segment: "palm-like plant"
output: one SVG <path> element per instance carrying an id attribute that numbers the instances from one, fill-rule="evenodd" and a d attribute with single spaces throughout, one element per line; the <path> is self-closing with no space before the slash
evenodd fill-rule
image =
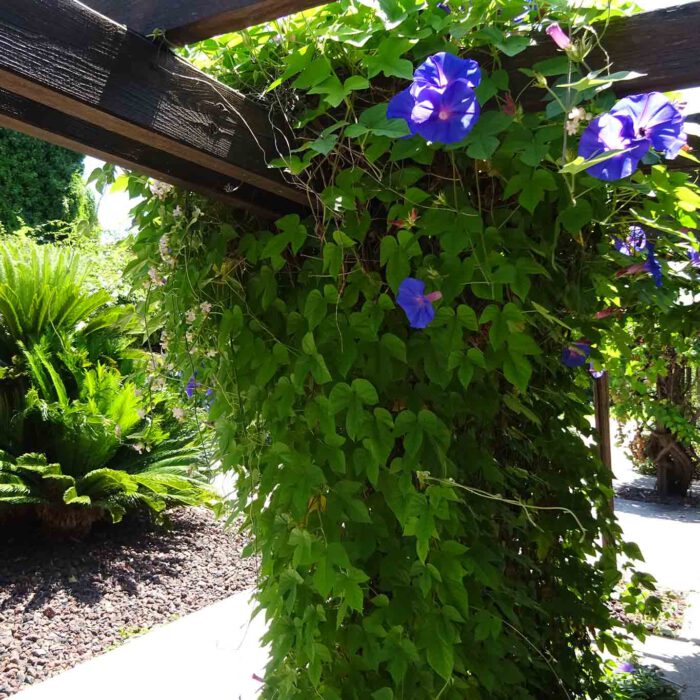
<path id="1" fill-rule="evenodd" d="M 0 509 L 31 507 L 44 525 L 52 529 L 84 534 L 95 520 L 105 517 L 117 523 L 129 509 L 144 508 L 157 516 L 170 506 L 212 504 L 215 498 L 202 473 L 201 450 L 174 424 L 166 425 L 163 417 L 148 417 L 135 385 L 123 377 L 118 368 L 121 353 L 127 345 L 123 310 L 107 306 L 109 295 L 86 291 L 83 271 L 77 256 L 54 247 L 4 241 L 0 247 L 0 363 L 0 483 Z"/>

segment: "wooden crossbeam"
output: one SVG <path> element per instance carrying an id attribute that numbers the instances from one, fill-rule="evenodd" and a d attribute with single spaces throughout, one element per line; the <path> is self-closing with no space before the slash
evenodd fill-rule
<path id="1" fill-rule="evenodd" d="M 9 128 L 72 150 L 104 160 L 128 169 L 136 171 L 177 186 L 215 198 L 234 207 L 243 208 L 262 217 L 269 217 L 282 212 L 303 210 L 278 195 L 263 191 L 244 182 L 234 182 L 223 174 L 200 166 L 134 140 L 129 139 L 4 90 L 0 90 L 0 127 Z"/>
<path id="2" fill-rule="evenodd" d="M 208 190 L 217 196 L 240 192 L 240 201 L 249 198 L 256 207 L 268 203 L 271 213 L 282 213 L 306 205 L 305 195 L 284 181 L 278 171 L 267 167 L 269 160 L 288 147 L 284 132 L 273 127 L 269 111 L 190 66 L 171 52 L 73 0 L 1 0 L 0 5 L 0 89 L 66 116 L 56 132 L 70 123 L 70 136 L 57 134 L 88 151 L 95 148 L 97 137 L 94 128 L 110 134 L 101 147 L 109 161 L 131 163 L 143 157 L 142 170 L 172 170 L 170 177 L 195 190 Z M 51 123 L 32 127 L 52 131 Z M 82 136 L 79 130 L 81 124 L 90 125 Z M 133 150 L 140 143 L 141 152 Z M 164 165 L 156 167 L 161 157 Z"/>
<path id="3" fill-rule="evenodd" d="M 617 83 L 614 91 L 620 95 L 654 91 L 666 92 L 700 86 L 700 1 L 687 4 L 610 20 L 608 27 L 596 26 L 602 46 L 607 53 L 607 57 L 600 48 L 595 48 L 587 60 L 591 66 L 604 66 L 609 57 L 613 71 L 633 70 L 647 75 L 638 79 Z M 515 95 L 524 90 L 520 103 L 527 108 L 540 109 L 547 93 L 541 89 L 527 87 L 530 80 L 520 72 L 519 68 L 532 68 L 537 62 L 556 56 L 559 52 L 549 37 L 543 34 L 535 46 L 504 62 L 503 67 L 509 72 L 511 92 Z"/>
<path id="4" fill-rule="evenodd" d="M 170 42 L 177 44 L 186 44 L 272 20 L 322 4 L 321 0 L 111 0 L 85 0 L 87 5 L 142 34 L 147 35 L 161 30 Z"/>

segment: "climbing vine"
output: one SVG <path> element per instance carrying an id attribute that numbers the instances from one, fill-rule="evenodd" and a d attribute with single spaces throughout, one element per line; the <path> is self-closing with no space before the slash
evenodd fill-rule
<path id="1" fill-rule="evenodd" d="M 681 111 L 671 97 L 652 92 L 618 100 L 610 89 L 637 77 L 605 65 L 588 66 L 590 48 L 606 40 L 590 26 L 626 9 L 476 0 L 463 5 L 402 0 L 343 0 L 319 9 L 186 49 L 190 59 L 288 118 L 299 139 L 296 151 L 274 163 L 308 192 L 311 215 L 264 222 L 133 176 L 128 187 L 145 198 L 134 211 L 140 230 L 131 275 L 147 289 L 144 309 L 150 336 L 164 342 L 169 364 L 179 370 L 188 407 L 208 406 L 222 469 L 237 474 L 237 505 L 261 562 L 258 601 L 268 619 L 271 658 L 264 684 L 266 698 L 383 699 L 603 698 L 601 649 L 616 653 L 622 640 L 606 605 L 628 548 L 609 511 L 611 480 L 588 443 L 592 376 L 625 347 L 624 316 L 667 312 L 678 284 L 697 285 L 687 252 L 696 252 L 698 190 L 688 173 L 668 170 L 667 159 L 690 163 Z M 525 51 L 535 36 L 561 48 L 557 57 L 525 69 L 527 94 L 514 89 L 521 81 L 502 67 L 503 59 Z M 535 92 L 542 109 L 523 105 Z"/>

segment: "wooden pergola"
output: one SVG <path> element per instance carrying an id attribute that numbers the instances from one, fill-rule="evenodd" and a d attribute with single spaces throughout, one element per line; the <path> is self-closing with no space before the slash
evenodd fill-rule
<path id="1" fill-rule="evenodd" d="M 0 124 L 218 199 L 268 217 L 307 210 L 307 195 L 267 164 L 293 147 L 292 136 L 268 109 L 197 70 L 170 50 L 167 44 L 182 44 L 240 29 L 318 5 L 320 0 L 84 0 L 1 0 L 0 5 Z M 613 71 L 634 70 L 646 75 L 615 86 L 620 95 L 652 90 L 669 91 L 700 86 L 700 6 L 698 2 L 619 19 L 597 28 L 607 54 L 596 48 L 591 60 L 602 66 L 608 59 Z M 530 87 L 530 80 L 519 70 L 556 55 L 555 45 L 547 37 L 506 63 L 512 92 L 526 109 L 541 109 L 544 91 Z M 602 459 L 610 466 L 607 381 L 596 384 L 596 412 Z"/>
<path id="2" fill-rule="evenodd" d="M 0 124 L 29 134 L 269 216 L 305 210 L 308 196 L 267 165 L 272 159 L 290 151 L 291 136 L 266 108 L 194 68 L 168 49 L 167 42 L 184 44 L 316 6 L 319 0 L 84 0 L 2 0 L 0 7 Z M 604 45 L 615 70 L 645 71 L 646 77 L 620 84 L 626 93 L 644 90 L 674 90 L 700 85 L 700 1 L 685 5 L 612 21 L 605 29 Z M 557 54 L 554 45 L 547 39 L 514 58 L 507 65 L 514 95 L 526 88 L 528 80 L 518 69 Z M 541 107 L 542 90 L 526 89 L 519 100 L 528 109 Z"/>

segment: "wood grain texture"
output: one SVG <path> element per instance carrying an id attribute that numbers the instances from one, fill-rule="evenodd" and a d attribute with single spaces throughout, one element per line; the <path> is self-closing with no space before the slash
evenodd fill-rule
<path id="1" fill-rule="evenodd" d="M 0 89 L 0 125 L 115 164 L 221 201 L 238 208 L 244 208 L 262 217 L 269 218 L 293 211 L 303 214 L 304 208 L 284 198 L 258 189 L 244 182 L 234 181 L 222 174 L 176 157 L 171 154 L 132 140 L 35 102 Z"/>
<path id="2" fill-rule="evenodd" d="M 284 181 L 278 172 L 267 167 L 267 162 L 288 146 L 283 133 L 274 129 L 267 109 L 248 100 L 238 93 L 198 71 L 166 49 L 106 18 L 73 0 L 3 0 L 0 4 L 0 88 L 109 131 L 256 188 L 302 204 L 306 203 L 304 194 Z"/>
<path id="3" fill-rule="evenodd" d="M 601 44 L 609 55 L 612 71 L 634 70 L 647 76 L 634 80 L 621 82 L 615 85 L 615 92 L 621 96 L 642 92 L 658 91 L 665 92 L 700 86 L 700 1 L 688 4 L 611 20 L 607 28 L 597 27 Z M 537 45 L 504 62 L 503 67 L 510 73 L 510 87 L 514 96 L 523 92 L 519 102 L 527 109 L 541 109 L 546 95 L 545 90 L 528 87 L 530 80 L 520 72 L 520 68 L 531 68 L 535 63 L 561 54 L 547 35 L 541 35 L 537 40 Z M 605 66 L 606 58 L 600 49 L 595 49 L 587 60 L 590 66 Z"/>
<path id="4" fill-rule="evenodd" d="M 184 44 L 202 40 L 220 34 L 241 29 L 288 15 L 322 4 L 321 0 L 111 0 L 86 0 L 84 4 L 142 34 L 148 35 L 158 30 L 163 31 L 170 42 L 177 44 Z"/>

